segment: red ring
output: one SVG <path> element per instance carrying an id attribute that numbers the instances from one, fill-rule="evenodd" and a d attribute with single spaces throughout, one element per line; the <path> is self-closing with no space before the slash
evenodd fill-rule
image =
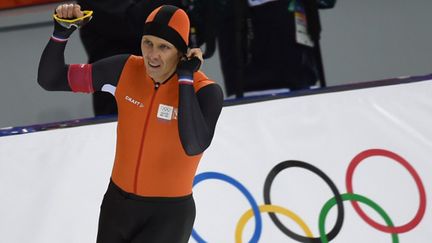
<path id="1" fill-rule="evenodd" d="M 357 155 L 351 162 L 348 168 L 346 176 L 346 185 L 348 193 L 353 193 L 352 183 L 352 179 L 354 170 L 357 166 L 361 162 L 365 159 L 372 156 L 382 156 L 390 158 L 398 162 L 405 167 L 414 179 L 419 191 L 420 197 L 420 203 L 419 208 L 415 216 L 411 221 L 404 225 L 391 227 L 384 225 L 380 224 L 369 218 L 359 206 L 358 202 L 354 201 L 350 201 L 355 210 L 360 216 L 364 220 L 370 225 L 375 228 L 381 231 L 389 233 L 404 233 L 409 231 L 414 228 L 419 224 L 425 213 L 426 207 L 426 195 L 424 187 L 422 182 L 419 176 L 415 170 L 405 159 L 394 153 L 386 150 L 380 149 L 370 149 L 362 152 Z"/>

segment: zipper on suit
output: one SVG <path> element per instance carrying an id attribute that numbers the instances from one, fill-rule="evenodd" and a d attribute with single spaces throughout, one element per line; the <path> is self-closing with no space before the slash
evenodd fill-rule
<path id="1" fill-rule="evenodd" d="M 138 180 L 142 154 L 143 150 L 143 147 L 150 117 L 152 112 L 153 107 L 155 98 L 159 87 L 160 87 L 160 83 L 154 83 L 154 91 L 152 95 L 150 104 L 148 112 L 145 121 L 143 131 L 141 138 L 141 141 L 138 155 L 136 167 L 135 171 L 134 186 L 133 192 L 137 195 L 138 185 Z"/>

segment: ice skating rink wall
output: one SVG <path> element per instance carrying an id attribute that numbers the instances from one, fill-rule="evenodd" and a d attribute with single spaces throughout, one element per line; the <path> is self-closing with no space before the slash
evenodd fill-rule
<path id="1" fill-rule="evenodd" d="M 234 242 L 310 242 L 307 237 L 320 238 L 314 242 L 327 241 L 344 243 L 385 242 L 428 243 L 432 235 L 431 189 L 432 185 L 432 76 L 414 79 L 382 81 L 387 85 L 310 92 L 305 95 L 234 105 L 225 106 L 221 115 L 213 142 L 201 161 L 195 181 L 194 192 L 197 208 L 197 215 L 191 242 L 229 243 Z M 57 129 L 0 137 L 0 241 L 7 243 L 86 243 L 95 242 L 99 207 L 110 176 L 115 147 L 116 121 L 104 123 Z M 272 220 L 270 212 L 275 213 Z"/>

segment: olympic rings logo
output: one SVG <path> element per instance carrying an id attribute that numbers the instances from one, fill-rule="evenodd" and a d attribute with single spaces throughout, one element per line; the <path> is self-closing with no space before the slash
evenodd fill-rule
<path id="1" fill-rule="evenodd" d="M 345 180 L 347 193 L 341 194 L 331 179 L 322 171 L 316 167 L 305 162 L 292 160 L 285 161 L 278 164 L 269 172 L 266 178 L 264 186 L 264 205 L 258 205 L 256 201 L 248 190 L 239 182 L 233 178 L 224 174 L 216 172 L 205 172 L 196 176 L 193 184 L 194 186 L 203 181 L 211 179 L 220 180 L 230 184 L 239 190 L 247 199 L 252 209 L 245 212 L 238 221 L 235 233 L 235 243 L 242 243 L 242 234 L 246 224 L 253 216 L 255 220 L 255 230 L 249 242 L 253 243 L 257 243 L 260 239 L 262 228 L 262 222 L 261 213 L 267 212 L 277 228 L 290 238 L 300 242 L 319 242 L 326 243 L 334 239 L 341 230 L 344 218 L 344 210 L 343 201 L 350 201 L 354 209 L 363 220 L 368 224 L 379 231 L 391 234 L 392 242 L 395 243 L 399 242 L 398 234 L 407 232 L 413 229 L 421 222 L 426 210 L 426 193 L 422 182 L 419 176 L 413 167 L 405 159 L 393 152 L 381 149 L 369 149 L 360 153 L 353 158 L 348 167 Z M 361 162 L 368 158 L 374 156 L 381 156 L 389 158 L 399 163 L 408 171 L 415 181 L 420 198 L 419 203 L 419 207 L 413 219 L 404 225 L 399 226 L 395 226 L 387 213 L 376 203 L 372 200 L 362 195 L 354 193 L 352 180 L 355 169 Z M 328 200 L 323 206 L 320 212 L 318 221 L 319 237 L 314 237 L 310 229 L 302 219 L 295 213 L 283 207 L 271 204 L 270 193 L 271 187 L 275 178 L 281 171 L 294 167 L 302 168 L 314 173 L 327 183 L 335 197 Z M 288 217 L 300 226 L 304 233 L 304 236 L 295 233 L 283 225 L 275 213 L 278 213 Z M 387 225 L 383 225 L 371 219 L 359 206 L 358 202 L 365 204 L 377 212 L 384 220 Z M 325 223 L 327 215 L 331 208 L 336 205 L 337 209 L 337 218 L 334 227 L 326 234 Z M 191 235 L 197 242 L 202 243 L 206 242 L 197 232 L 194 228 Z"/>

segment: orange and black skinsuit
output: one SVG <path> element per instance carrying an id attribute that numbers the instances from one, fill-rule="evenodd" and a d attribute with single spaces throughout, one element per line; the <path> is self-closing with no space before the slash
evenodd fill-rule
<path id="1" fill-rule="evenodd" d="M 119 109 L 118 118 L 116 152 L 111 181 L 102 203 L 97 241 L 105 243 L 136 242 L 188 242 L 195 216 L 195 208 L 192 196 L 192 182 L 203 151 L 210 145 L 223 102 L 223 95 L 220 87 L 201 72 L 194 73 L 193 82 L 179 82 L 176 73 L 160 84 L 154 82 L 147 74 L 142 57 L 130 55 L 119 55 L 103 59 L 91 64 L 65 64 L 64 57 L 65 41 L 53 36 L 45 48 L 40 61 L 38 73 L 38 82 L 44 89 L 52 91 L 70 91 L 91 93 L 95 91 L 105 91 L 114 95 Z"/>

